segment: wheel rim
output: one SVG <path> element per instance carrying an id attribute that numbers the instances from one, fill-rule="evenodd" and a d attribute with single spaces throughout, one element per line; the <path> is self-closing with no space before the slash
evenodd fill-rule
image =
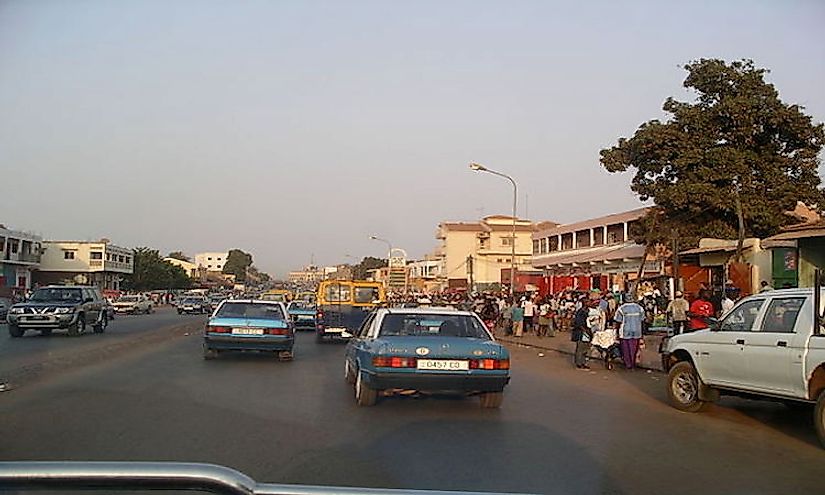
<path id="1" fill-rule="evenodd" d="M 356 401 L 360 402 L 361 398 L 361 394 L 362 382 L 361 375 L 359 372 L 356 378 L 355 393 Z"/>
<path id="2" fill-rule="evenodd" d="M 679 372 L 674 378 L 672 382 L 671 387 L 674 396 L 681 404 L 689 404 L 694 402 L 698 395 L 698 382 L 694 374 L 689 372 Z"/>

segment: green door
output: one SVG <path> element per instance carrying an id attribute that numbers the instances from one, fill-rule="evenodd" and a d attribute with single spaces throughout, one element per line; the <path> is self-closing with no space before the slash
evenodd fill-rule
<path id="1" fill-rule="evenodd" d="M 772 250 L 772 276 L 773 280 L 768 281 L 774 288 L 778 289 L 783 288 L 787 284 L 791 287 L 797 287 L 798 283 L 798 254 L 796 248 L 776 248 Z"/>

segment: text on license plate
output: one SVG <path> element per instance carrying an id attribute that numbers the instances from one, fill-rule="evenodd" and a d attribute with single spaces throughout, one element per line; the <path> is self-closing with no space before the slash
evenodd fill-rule
<path id="1" fill-rule="evenodd" d="M 465 360 L 437 360 L 419 359 L 417 362 L 417 369 L 422 370 L 456 371 L 469 370 L 469 361 Z"/>
<path id="2" fill-rule="evenodd" d="M 232 335 L 263 335 L 264 332 L 263 329 L 249 328 L 232 328 Z"/>

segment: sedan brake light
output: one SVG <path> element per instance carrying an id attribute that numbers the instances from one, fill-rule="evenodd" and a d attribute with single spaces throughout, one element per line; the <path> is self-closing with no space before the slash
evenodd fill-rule
<path id="1" fill-rule="evenodd" d="M 216 333 L 231 333 L 231 329 L 230 327 L 220 326 L 207 326 L 207 332 Z"/>
<path id="2" fill-rule="evenodd" d="M 376 367 L 401 368 L 415 368 L 417 365 L 417 358 L 412 357 L 384 356 L 373 358 L 373 365 Z"/>
<path id="3" fill-rule="evenodd" d="M 469 368 L 472 369 L 497 370 L 510 370 L 510 363 L 509 359 L 474 359 L 469 361 Z"/>
<path id="4" fill-rule="evenodd" d="M 287 335 L 288 333 L 288 329 L 282 328 L 267 328 L 269 329 L 265 329 L 264 333 L 270 335 Z"/>

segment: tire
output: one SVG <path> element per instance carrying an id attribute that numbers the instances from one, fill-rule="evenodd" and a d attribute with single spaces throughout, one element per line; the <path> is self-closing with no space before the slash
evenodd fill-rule
<path id="1" fill-rule="evenodd" d="M 23 336 L 25 332 L 25 330 L 20 328 L 18 325 L 13 324 L 9 323 L 8 326 L 9 335 L 13 338 L 19 338 Z"/>
<path id="2" fill-rule="evenodd" d="M 356 382 L 356 378 L 352 371 L 351 366 L 350 368 L 349 363 L 345 358 L 344 367 L 345 367 L 344 374 L 344 378 L 347 384 L 354 385 Z"/>
<path id="3" fill-rule="evenodd" d="M 85 320 L 85 316 L 81 314 L 77 318 L 76 322 L 68 327 L 68 334 L 71 336 L 78 336 L 85 332 L 86 323 Z"/>
<path id="4" fill-rule="evenodd" d="M 825 447 L 825 389 L 819 395 L 814 411 L 814 420 L 816 432 L 819 440 L 824 449 Z"/>
<path id="5" fill-rule="evenodd" d="M 288 350 L 290 351 L 278 351 L 276 354 L 279 361 L 292 361 L 294 357 L 292 350 Z"/>
<path id="6" fill-rule="evenodd" d="M 370 407 L 376 405 L 377 400 L 378 391 L 369 387 L 363 379 L 363 373 L 359 372 L 356 378 L 355 389 L 355 393 L 356 405 L 364 407 Z"/>
<path id="7" fill-rule="evenodd" d="M 710 403 L 699 399 L 699 389 L 701 384 L 701 380 L 692 363 L 685 360 L 674 365 L 670 370 L 668 374 L 667 395 L 671 406 L 683 412 L 699 412 L 707 408 Z"/>
<path id="8" fill-rule="evenodd" d="M 41 336 L 46 337 L 50 336 L 52 333 L 52 329 L 41 329 L 40 332 Z"/>
<path id="9" fill-rule="evenodd" d="M 94 333 L 104 333 L 108 325 L 108 318 L 106 314 L 102 313 L 99 321 L 93 328 Z"/>
<path id="10" fill-rule="evenodd" d="M 213 360 L 217 358 L 218 354 L 217 350 L 209 348 L 205 346 L 204 345 L 203 352 L 203 358 L 206 360 Z"/>
<path id="11" fill-rule="evenodd" d="M 488 392 L 480 394 L 480 404 L 482 408 L 489 409 L 495 409 L 500 408 L 503 402 L 503 392 Z"/>

